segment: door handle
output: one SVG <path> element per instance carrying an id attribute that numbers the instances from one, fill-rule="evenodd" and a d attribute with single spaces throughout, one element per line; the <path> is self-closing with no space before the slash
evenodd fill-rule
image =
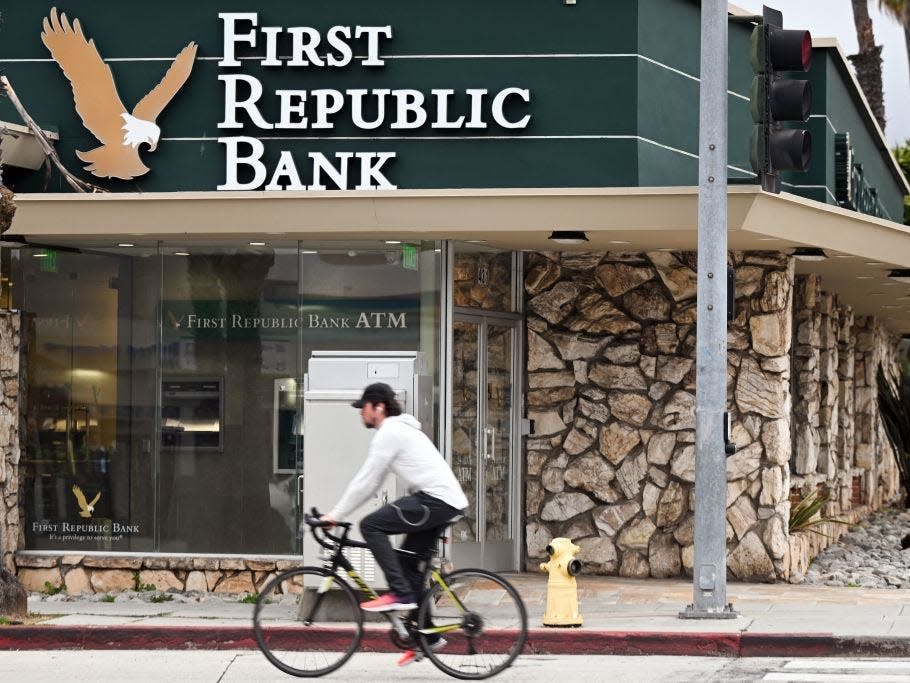
<path id="1" fill-rule="evenodd" d="M 488 427 L 484 429 L 484 457 L 486 460 L 495 461 L 495 444 L 496 432 L 495 428 Z"/>
<path id="2" fill-rule="evenodd" d="M 298 506 L 302 511 L 304 503 L 303 499 L 304 493 L 304 475 L 299 475 L 297 478 L 297 488 Z"/>

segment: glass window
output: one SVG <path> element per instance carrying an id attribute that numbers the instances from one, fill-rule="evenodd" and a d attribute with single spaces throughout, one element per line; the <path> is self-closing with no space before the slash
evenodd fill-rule
<path id="1" fill-rule="evenodd" d="M 275 472 L 273 426 L 276 379 L 298 377 L 297 285 L 299 276 L 296 242 L 269 242 L 263 246 L 233 245 L 164 244 L 161 248 L 161 437 L 159 479 L 160 550 L 173 552 L 250 553 L 293 553 L 296 547 L 295 496 L 295 450 L 285 451 L 285 471 Z"/>
<path id="2" fill-rule="evenodd" d="M 401 244 L 376 242 L 328 243 L 305 243 L 301 251 L 301 316 L 303 324 L 302 351 L 304 369 L 314 351 L 422 351 L 435 387 L 439 386 L 438 365 L 439 353 L 441 256 L 436 243 L 427 241 Z M 430 425 L 426 431 L 434 433 L 435 425 Z"/>
<path id="3" fill-rule="evenodd" d="M 313 243 L 282 242 L 205 244 L 185 242 L 110 248 L 79 245 L 21 248 L 9 266 L 18 308 L 23 311 L 23 407 L 27 428 L 23 443 L 23 505 L 27 549 L 150 551 L 200 553 L 289 554 L 301 552 L 298 528 L 301 500 L 302 443 L 301 384 L 313 351 L 423 351 L 434 383 L 438 388 L 441 259 L 436 243 L 331 242 Z"/>
<path id="4" fill-rule="evenodd" d="M 454 306 L 508 312 L 515 311 L 513 252 L 504 252 L 477 243 L 455 243 L 453 280 Z"/>
<path id="5" fill-rule="evenodd" d="M 26 425 L 21 466 L 24 479 L 22 495 L 26 546 L 33 549 L 152 550 L 155 531 L 153 516 L 157 334 L 155 294 L 159 277 L 152 249 L 80 251 L 33 247 L 20 249 L 13 271 L 17 307 L 23 311 L 22 407 Z"/>

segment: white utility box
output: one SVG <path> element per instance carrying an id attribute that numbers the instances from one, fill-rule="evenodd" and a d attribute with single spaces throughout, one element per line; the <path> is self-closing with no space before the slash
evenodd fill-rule
<path id="1" fill-rule="evenodd" d="M 393 388 L 404 412 L 414 415 L 421 423 L 423 429 L 432 439 L 433 383 L 427 371 L 424 355 L 419 352 L 335 352 L 315 351 L 310 359 L 304 380 L 303 407 L 303 511 L 307 513 L 315 506 L 322 514 L 329 511 L 364 462 L 374 431 L 363 426 L 359 410 L 350 404 L 360 398 L 365 387 L 373 382 L 384 382 Z M 375 509 L 407 493 L 390 474 L 373 496 L 346 521 L 357 522 Z M 360 549 L 349 549 L 345 554 L 363 578 L 377 588 L 385 588 L 385 578 L 377 569 L 371 553 Z M 318 564 L 321 549 L 308 532 L 304 537 L 303 556 L 306 564 Z M 351 537 L 362 539 L 356 526 Z"/>

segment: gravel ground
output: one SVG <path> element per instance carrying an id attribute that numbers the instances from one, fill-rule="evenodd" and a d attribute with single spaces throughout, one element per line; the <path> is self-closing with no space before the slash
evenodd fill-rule
<path id="1" fill-rule="evenodd" d="M 910 546 L 910 509 L 885 509 L 874 514 L 849 531 L 836 543 L 826 549 L 813 560 L 802 583 L 835 586 L 856 586 L 870 588 L 895 588 L 910 589 L 910 547 L 902 550 L 902 541 Z"/>

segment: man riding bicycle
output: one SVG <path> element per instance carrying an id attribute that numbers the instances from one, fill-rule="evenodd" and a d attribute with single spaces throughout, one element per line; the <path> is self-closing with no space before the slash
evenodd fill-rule
<path id="1" fill-rule="evenodd" d="M 361 534 L 388 581 L 389 593 L 361 604 L 363 611 L 415 610 L 423 589 L 418 557 L 430 549 L 438 537 L 438 530 L 460 515 L 468 505 L 468 501 L 448 463 L 421 429 L 420 423 L 413 416 L 403 413 L 392 388 L 384 383 L 375 383 L 366 387 L 361 398 L 351 404 L 359 410 L 364 427 L 377 430 L 370 444 L 366 460 L 331 511 L 320 518 L 331 526 L 346 518 L 374 494 L 390 470 L 406 485 L 409 494 L 370 513 L 360 523 Z M 417 556 L 399 556 L 393 549 L 389 535 L 408 534 L 402 548 L 414 552 Z M 407 664 L 415 659 L 414 651 L 407 651 L 399 664 Z M 440 638 L 433 646 L 440 647 L 445 642 Z"/>

